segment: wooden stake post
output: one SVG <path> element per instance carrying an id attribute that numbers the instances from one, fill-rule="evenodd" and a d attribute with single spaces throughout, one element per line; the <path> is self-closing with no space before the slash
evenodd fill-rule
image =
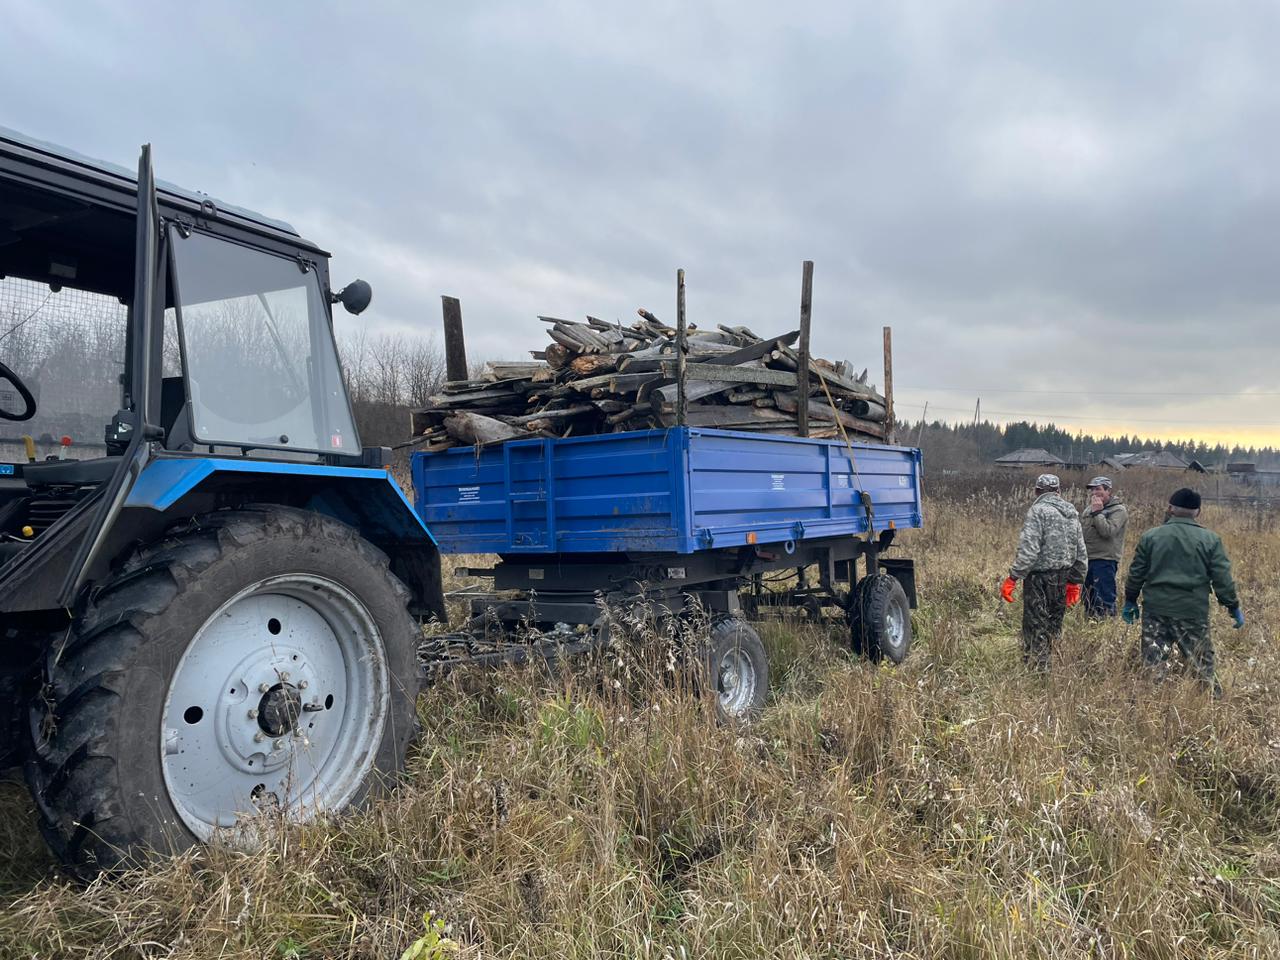
<path id="1" fill-rule="evenodd" d="M 686 370 L 688 348 L 685 300 L 685 276 L 683 268 L 677 270 L 677 329 L 676 358 L 677 401 L 676 416 L 677 426 L 685 426 L 687 421 Z"/>
<path id="2" fill-rule="evenodd" d="M 444 339 L 446 358 L 446 376 L 448 381 L 466 381 L 469 377 L 462 321 L 460 302 L 456 297 L 442 296 Z"/>
<path id="3" fill-rule="evenodd" d="M 892 333 L 890 326 L 884 326 L 883 331 L 884 388 L 886 418 L 885 423 L 886 443 L 896 443 L 896 435 L 893 393 Z"/>
<path id="4" fill-rule="evenodd" d="M 803 264 L 800 316 L 800 332 L 797 363 L 798 435 L 802 437 L 809 437 L 810 351 L 810 337 L 812 294 L 813 262 L 806 260 Z"/>

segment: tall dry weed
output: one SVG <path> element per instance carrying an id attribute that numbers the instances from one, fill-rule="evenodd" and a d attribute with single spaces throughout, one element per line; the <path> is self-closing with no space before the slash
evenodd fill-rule
<path id="1" fill-rule="evenodd" d="M 1231 551 L 1250 623 L 1238 633 L 1214 619 L 1226 698 L 1217 703 L 1181 680 L 1154 687 L 1136 666 L 1136 629 L 1071 613 L 1049 677 L 1026 674 L 1018 655 L 1018 605 L 1002 606 L 994 589 L 1010 560 L 1026 490 L 932 490 L 925 530 L 902 540 L 920 567 L 915 651 L 902 667 L 858 663 L 846 655 L 843 632 L 792 621 L 761 627 L 775 664 L 771 705 L 752 725 L 721 725 L 688 684 L 672 683 L 671 656 L 640 621 L 634 647 L 571 671 L 519 670 L 455 675 L 431 688 L 421 702 L 422 732 L 401 787 L 360 814 L 288 830 L 253 853 L 211 849 L 83 887 L 67 883 L 34 853 L 29 812 L 16 790 L 7 790 L 0 953 L 12 957 L 173 958 L 395 957 L 423 934 L 424 913 L 444 920 L 463 957 L 1131 958 L 1280 957 L 1280 656 L 1273 641 L 1280 618 L 1280 538 L 1274 516 L 1223 509 L 1205 511 Z M 1161 500 L 1135 490 L 1131 546 L 1143 523 L 1158 520 Z"/>

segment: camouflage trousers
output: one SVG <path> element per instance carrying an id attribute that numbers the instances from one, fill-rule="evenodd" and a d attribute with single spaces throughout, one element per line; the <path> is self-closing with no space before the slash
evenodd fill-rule
<path id="1" fill-rule="evenodd" d="M 1219 693 L 1220 688 L 1215 677 L 1215 657 L 1208 621 L 1174 619 L 1143 610 L 1141 627 L 1141 654 L 1144 665 L 1151 669 L 1157 679 L 1164 680 L 1168 674 L 1170 653 L 1175 646 L 1182 657 L 1185 666 L 1195 678 Z"/>
<path id="2" fill-rule="evenodd" d="M 1029 572 L 1024 581 L 1022 635 L 1023 659 L 1028 666 L 1041 670 L 1050 668 L 1052 642 L 1060 637 L 1066 609 L 1066 589 L 1069 570 L 1064 568 L 1057 570 Z"/>

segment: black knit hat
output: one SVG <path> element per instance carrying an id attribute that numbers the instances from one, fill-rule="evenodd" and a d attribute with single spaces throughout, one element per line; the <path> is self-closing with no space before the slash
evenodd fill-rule
<path id="1" fill-rule="evenodd" d="M 1195 491 L 1189 488 L 1181 488 L 1173 493 L 1168 501 L 1171 506 L 1191 510 L 1197 510 L 1201 508 L 1201 496 Z"/>

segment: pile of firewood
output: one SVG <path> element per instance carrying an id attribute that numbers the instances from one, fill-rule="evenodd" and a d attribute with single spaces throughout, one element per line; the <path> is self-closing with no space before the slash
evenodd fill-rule
<path id="1" fill-rule="evenodd" d="M 565 437 L 672 426 L 678 421 L 677 332 L 643 309 L 639 321 L 627 327 L 588 317 L 586 323 L 543 317 L 552 342 L 529 362 L 491 362 L 478 379 L 449 382 L 413 416 L 414 446 L 429 450 L 539 436 Z M 685 374 L 686 425 L 795 435 L 798 430 L 798 331 L 764 339 L 746 328 L 721 326 L 714 331 L 688 328 Z M 885 439 L 886 400 L 866 383 L 867 370 L 855 376 L 848 363 L 810 359 L 808 411 L 810 437 L 839 437 L 839 422 L 851 439 Z"/>

